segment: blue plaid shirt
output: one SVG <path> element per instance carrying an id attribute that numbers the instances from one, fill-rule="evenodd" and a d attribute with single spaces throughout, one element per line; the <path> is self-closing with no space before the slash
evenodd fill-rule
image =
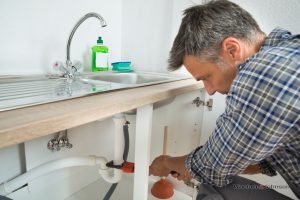
<path id="1" fill-rule="evenodd" d="M 256 164 L 263 160 L 267 160 L 272 167 L 279 172 L 290 185 L 300 191 L 300 101 L 299 97 L 300 93 L 300 35 L 291 35 L 288 31 L 278 28 L 270 33 L 259 51 L 239 67 L 239 72 L 234 80 L 226 99 L 226 108 L 224 113 L 218 118 L 215 129 L 206 144 L 190 153 L 186 161 L 186 166 L 192 176 L 202 183 L 206 183 L 218 186 L 223 186 L 231 182 L 231 177 L 242 173 L 248 165 Z"/>

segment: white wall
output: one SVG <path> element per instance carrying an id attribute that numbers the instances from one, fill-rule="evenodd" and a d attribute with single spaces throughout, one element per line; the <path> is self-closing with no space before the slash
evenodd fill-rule
<path id="1" fill-rule="evenodd" d="M 261 27 L 264 32 L 268 34 L 274 28 L 278 26 L 285 28 L 289 30 L 293 33 L 300 33 L 300 23 L 299 19 L 300 0 L 289 0 L 285 1 L 279 0 L 266 0 L 262 1 L 258 0 L 250 0 L 252 1 L 244 0 L 232 0 L 241 6 L 251 13 Z"/>
<path id="2" fill-rule="evenodd" d="M 163 0 L 165 1 L 157 0 L 124 0 L 123 22 L 122 53 L 122 59 L 132 61 L 134 69 L 142 70 L 164 72 L 166 71 L 167 62 L 167 58 L 170 46 L 170 33 L 172 22 L 172 8 L 173 0 Z"/>
<path id="3" fill-rule="evenodd" d="M 99 35 L 103 36 L 105 44 L 110 47 L 110 60 L 119 60 L 121 56 L 121 36 L 122 32 L 121 27 L 122 0 L 114 0 L 110 1 L 100 0 L 80 0 L 76 1 L 68 0 L 55 1 L 47 0 L 28 0 L 24 1 L 10 0 L 1 0 L 0 5 L 0 25 L 1 29 L 0 46 L 0 75 L 7 74 L 39 74 L 49 72 L 54 62 L 58 60 L 65 62 L 66 56 L 66 46 L 69 35 L 76 22 L 84 15 L 89 12 L 96 12 L 102 15 L 109 25 L 105 28 L 101 28 L 100 23 L 94 17 L 85 21 L 78 29 L 73 38 L 71 46 L 71 59 L 75 59 L 84 61 L 85 67 L 89 67 L 90 52 L 90 47 L 95 44 Z"/>

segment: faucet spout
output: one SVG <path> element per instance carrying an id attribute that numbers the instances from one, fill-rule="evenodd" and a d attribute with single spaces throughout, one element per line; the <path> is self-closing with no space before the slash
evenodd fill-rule
<path id="1" fill-rule="evenodd" d="M 70 34 L 69 39 L 68 37 L 67 48 L 66 62 L 66 66 L 68 69 L 72 68 L 72 63 L 70 59 L 70 48 L 72 39 L 75 32 L 80 25 L 81 24 L 87 19 L 92 17 L 97 18 L 100 22 L 101 26 L 103 27 L 107 26 L 106 22 L 103 17 L 99 14 L 97 13 L 91 12 L 89 13 L 88 13 L 81 18 L 79 20 L 75 25 Z"/>

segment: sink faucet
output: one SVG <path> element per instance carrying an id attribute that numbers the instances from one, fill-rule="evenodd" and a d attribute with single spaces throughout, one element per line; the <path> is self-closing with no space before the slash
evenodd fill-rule
<path id="1" fill-rule="evenodd" d="M 67 46 L 66 61 L 65 66 L 60 62 L 56 62 L 54 65 L 54 67 L 56 67 L 61 71 L 63 72 L 63 76 L 67 78 L 72 78 L 80 72 L 77 71 L 81 68 L 81 64 L 79 63 L 72 63 L 71 59 L 70 58 L 70 48 L 72 39 L 75 32 L 80 25 L 87 19 L 93 17 L 97 18 L 100 22 L 102 27 L 104 27 L 107 25 L 105 20 L 104 19 L 100 14 L 92 12 L 91 12 L 89 13 L 88 13 L 81 18 L 79 20 L 75 25 L 70 34 L 68 39 Z"/>

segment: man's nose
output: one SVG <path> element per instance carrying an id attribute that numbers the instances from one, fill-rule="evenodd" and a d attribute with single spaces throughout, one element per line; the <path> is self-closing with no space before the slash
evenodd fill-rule
<path id="1" fill-rule="evenodd" d="M 213 95 L 216 91 L 213 86 L 212 86 L 206 82 L 204 81 L 203 80 L 204 86 L 206 90 L 209 95 Z"/>

